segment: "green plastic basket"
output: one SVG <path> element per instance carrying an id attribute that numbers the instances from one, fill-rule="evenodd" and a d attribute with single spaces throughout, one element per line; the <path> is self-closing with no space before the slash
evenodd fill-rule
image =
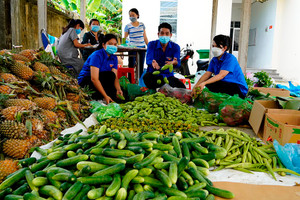
<path id="1" fill-rule="evenodd" d="M 196 51 L 199 55 L 199 59 L 205 59 L 209 58 L 209 49 L 199 49 L 201 50 L 196 50 Z"/>

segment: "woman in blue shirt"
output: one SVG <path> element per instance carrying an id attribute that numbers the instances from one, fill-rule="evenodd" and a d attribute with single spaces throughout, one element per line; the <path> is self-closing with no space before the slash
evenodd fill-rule
<path id="1" fill-rule="evenodd" d="M 103 98 L 107 104 L 111 102 L 115 101 L 118 94 L 123 96 L 117 76 L 118 61 L 117 57 L 113 54 L 117 52 L 117 39 L 115 35 L 111 34 L 107 34 L 104 38 L 103 43 L 103 49 L 98 50 L 93 53 L 89 56 L 82 69 L 78 77 L 78 82 L 81 87 L 87 86 L 95 91 L 92 96 L 92 98 L 98 100 Z"/>
<path id="2" fill-rule="evenodd" d="M 193 95 L 195 92 L 195 88 L 199 87 L 201 91 L 206 86 L 210 91 L 220 93 L 226 93 L 230 95 L 238 94 L 240 98 L 245 98 L 248 91 L 248 87 L 243 73 L 239 64 L 236 58 L 232 54 L 225 52 L 230 49 L 231 45 L 231 41 L 230 37 L 223 35 L 218 35 L 214 37 L 212 47 L 212 53 L 214 57 L 211 61 L 207 70 L 207 71 L 200 79 L 194 87 L 192 93 Z M 211 75 L 214 74 L 214 76 Z"/>

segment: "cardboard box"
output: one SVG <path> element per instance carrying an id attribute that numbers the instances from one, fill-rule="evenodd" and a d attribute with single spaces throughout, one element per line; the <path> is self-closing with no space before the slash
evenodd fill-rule
<path id="1" fill-rule="evenodd" d="M 260 92 L 266 94 L 270 93 L 270 96 L 287 97 L 291 96 L 290 95 L 290 91 L 288 90 L 277 88 L 271 88 L 257 87 L 253 87 L 253 89 L 256 89 Z"/>
<path id="2" fill-rule="evenodd" d="M 277 102 L 276 101 L 268 100 L 255 100 L 250 115 L 249 119 L 249 123 L 253 129 L 253 130 L 257 136 L 258 135 L 261 138 L 263 138 L 263 134 L 264 120 L 265 113 L 267 113 L 269 109 L 279 109 L 279 106 Z"/>
<path id="3" fill-rule="evenodd" d="M 264 136 L 264 140 L 267 140 L 269 136 L 271 136 L 273 140 L 277 140 L 281 145 L 283 145 L 287 143 L 295 143 L 300 142 L 300 111 L 290 110 L 289 109 L 290 113 L 286 112 L 284 114 L 274 113 L 267 113 L 265 119 Z"/>

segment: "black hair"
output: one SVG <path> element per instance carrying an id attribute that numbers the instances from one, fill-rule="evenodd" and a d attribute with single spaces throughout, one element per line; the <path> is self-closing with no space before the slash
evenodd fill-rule
<path id="1" fill-rule="evenodd" d="M 69 28 L 74 28 L 78 23 L 83 30 L 84 28 L 85 27 L 83 22 L 79 19 L 74 20 L 76 19 L 72 19 L 68 22 L 70 23 L 65 27 L 63 27 L 63 31 L 62 34 L 63 34 L 68 31 Z"/>
<path id="2" fill-rule="evenodd" d="M 231 46 L 231 40 L 229 36 L 223 35 L 218 35 L 213 38 L 214 41 L 218 47 L 221 47 L 221 44 L 223 47 L 227 46 L 227 47 L 226 51 L 230 50 Z"/>
<path id="3" fill-rule="evenodd" d="M 90 27 L 92 23 L 92 22 L 97 21 L 99 24 L 100 26 L 100 23 L 98 19 L 93 18 L 93 19 L 90 20 L 89 25 Z"/>
<path id="4" fill-rule="evenodd" d="M 138 19 L 139 17 L 139 11 L 135 8 L 131 8 L 133 9 L 130 9 L 129 13 L 132 12 L 134 12 L 137 16 L 138 14 Z"/>
<path id="5" fill-rule="evenodd" d="M 107 34 L 104 36 L 103 43 L 104 44 L 106 44 L 109 40 L 114 39 L 118 42 L 117 37 L 113 34 Z"/>
<path id="6" fill-rule="evenodd" d="M 170 30 L 170 33 L 172 33 L 172 27 L 169 23 L 163 22 L 165 23 L 161 23 L 158 28 L 158 31 L 159 33 L 161 28 L 166 28 Z"/>

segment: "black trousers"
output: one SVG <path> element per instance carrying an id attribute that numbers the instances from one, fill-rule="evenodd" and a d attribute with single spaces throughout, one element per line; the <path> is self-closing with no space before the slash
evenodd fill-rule
<path id="1" fill-rule="evenodd" d="M 142 51 L 139 53 L 140 57 L 139 55 L 140 71 L 140 77 L 142 74 L 144 69 L 145 55 L 146 53 L 143 51 Z M 130 68 L 134 68 L 134 66 L 136 62 L 136 57 L 129 57 L 128 60 L 129 61 L 128 65 Z M 136 54 L 136 52 L 132 51 L 128 53 L 130 54 L 129 55 L 135 56 Z"/>
<path id="2" fill-rule="evenodd" d="M 155 89 L 160 87 L 164 85 L 165 84 L 162 75 L 153 75 L 152 73 L 148 72 L 144 75 L 143 79 L 145 84 L 147 88 L 151 89 Z M 184 84 L 178 79 L 173 76 L 167 78 L 171 87 L 182 88 L 186 88 Z M 157 84 L 157 80 L 161 80 L 161 84 Z"/>
<path id="3" fill-rule="evenodd" d="M 113 99 L 115 101 L 117 100 L 116 93 L 116 89 L 114 85 L 114 80 L 115 82 L 116 77 L 115 73 L 111 71 L 106 71 L 104 72 L 99 72 L 99 79 L 107 95 Z M 81 87 L 88 86 L 92 90 L 96 92 L 92 94 L 92 98 L 95 100 L 99 100 L 103 99 L 103 95 L 98 91 L 92 82 L 90 76 L 87 76 L 86 78 L 85 76 L 80 84 Z"/>
<path id="4" fill-rule="evenodd" d="M 228 94 L 232 96 L 236 94 L 238 94 L 240 98 L 243 98 L 244 100 L 245 96 L 242 93 L 240 89 L 238 84 L 234 83 L 227 82 L 223 81 L 217 81 L 217 82 L 209 84 L 206 85 L 206 86 L 211 92 L 220 93 L 224 93 Z"/>

